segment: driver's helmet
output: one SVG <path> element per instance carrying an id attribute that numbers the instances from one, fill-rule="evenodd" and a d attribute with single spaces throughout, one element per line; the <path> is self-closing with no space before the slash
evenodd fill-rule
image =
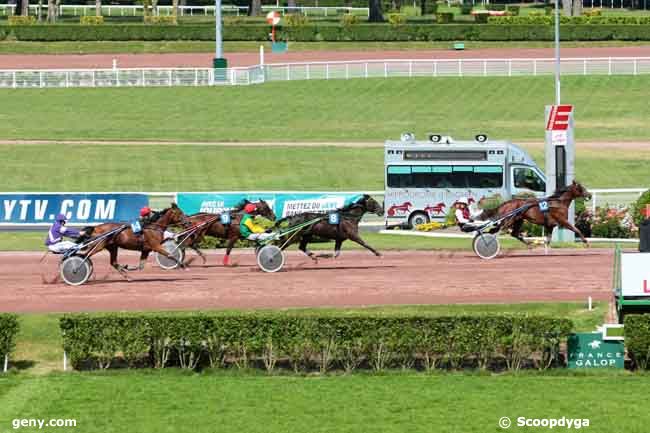
<path id="1" fill-rule="evenodd" d="M 249 203 L 245 205 L 243 210 L 245 214 L 250 214 L 256 211 L 256 205 L 252 203 Z"/>
<path id="2" fill-rule="evenodd" d="M 151 212 L 151 208 L 147 206 L 141 208 L 140 212 L 140 216 L 143 217 L 144 217 L 150 214 Z"/>
<path id="3" fill-rule="evenodd" d="M 56 222 L 66 222 L 67 220 L 66 216 L 64 214 L 60 213 L 57 215 L 56 216 Z"/>

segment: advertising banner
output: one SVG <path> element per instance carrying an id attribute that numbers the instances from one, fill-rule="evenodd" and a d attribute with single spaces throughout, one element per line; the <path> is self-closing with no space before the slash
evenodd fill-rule
<path id="1" fill-rule="evenodd" d="M 306 193 L 292 193 L 244 192 L 240 193 L 232 192 L 216 192 L 212 193 L 178 193 L 178 205 L 187 215 L 199 212 L 221 213 L 232 209 L 245 199 L 254 202 L 261 200 L 267 201 L 278 218 L 306 212 L 325 212 L 339 208 L 354 202 L 360 198 L 363 193 L 324 193 L 320 192 Z"/>
<path id="2" fill-rule="evenodd" d="M 53 222 L 57 214 L 61 213 L 66 215 L 70 224 L 92 224 L 110 221 L 128 221 L 136 219 L 140 208 L 148 204 L 148 197 L 144 194 L 78 193 L 52 193 L 48 194 L 32 193 L 0 193 L 0 224 L 49 224 Z"/>

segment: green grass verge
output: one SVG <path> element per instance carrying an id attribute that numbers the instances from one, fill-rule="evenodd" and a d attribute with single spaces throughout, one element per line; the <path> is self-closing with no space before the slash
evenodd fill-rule
<path id="1" fill-rule="evenodd" d="M 621 373 L 536 375 L 528 374 L 498 376 L 447 374 L 434 375 L 410 374 L 361 375 L 322 377 L 243 376 L 224 373 L 189 374 L 178 371 L 150 371 L 82 374 L 53 374 L 37 377 L 8 376 L 0 379 L 0 417 L 3 431 L 12 431 L 11 420 L 18 418 L 52 419 L 76 419 L 77 428 L 55 428 L 61 432 L 179 432 L 190 428 L 194 432 L 234 431 L 257 432 L 435 432 L 483 433 L 487 431 L 501 431 L 497 423 L 501 417 L 508 416 L 516 423 L 516 417 L 589 419 L 589 431 L 595 433 L 622 431 L 633 433 L 646 432 L 649 415 L 636 402 L 644 400 L 650 385 L 650 376 Z M 531 431 L 515 425 L 507 431 Z M 38 428 L 23 428 L 29 433 Z"/>
<path id="2" fill-rule="evenodd" d="M 0 54 L 52 54 L 135 53 L 214 53 L 214 43 L 206 41 L 127 41 L 83 42 L 76 41 L 50 42 L 0 41 Z M 409 42 L 291 42 L 289 48 L 290 52 L 313 51 L 355 51 L 406 50 L 451 49 L 452 43 L 435 41 L 427 42 L 413 41 Z M 554 43 L 542 41 L 529 41 L 496 42 L 484 41 L 465 41 L 465 50 L 489 48 L 501 49 L 506 48 L 552 48 Z M 648 45 L 648 41 L 575 41 L 562 43 L 561 48 L 586 47 L 609 47 L 642 46 Z M 264 45 L 268 53 L 271 49 L 270 43 L 239 41 L 224 41 L 224 50 L 227 58 L 230 53 L 249 52 L 259 52 L 259 45 Z"/>
<path id="3" fill-rule="evenodd" d="M 380 251 L 393 250 L 461 251 L 471 251 L 471 243 L 469 239 L 445 238 L 431 238 L 415 236 L 405 236 L 382 234 L 374 232 L 363 232 L 362 236 L 368 243 Z M 0 232 L 0 251 L 44 251 L 44 241 L 46 234 L 46 229 L 39 232 Z M 502 251 L 526 249 L 524 245 L 514 239 L 501 237 Z M 319 250 L 334 250 L 334 242 L 312 244 L 313 248 Z M 343 250 L 360 250 L 364 248 L 352 242 L 348 241 L 343 244 Z M 553 248 L 582 248 L 581 244 L 553 244 Z M 606 244 L 593 244 L 593 248 L 614 248 L 616 244 L 608 243 Z M 626 244 L 625 248 L 634 248 L 637 244 Z M 289 249 L 296 249 L 295 245 Z"/>
<path id="4" fill-rule="evenodd" d="M 259 190 L 340 190 L 384 190 L 383 151 L 380 144 L 376 147 L 237 146 L 227 147 L 192 145 L 48 145 L 0 145 L 3 157 L 2 189 L 6 191 L 198 191 Z M 576 163 L 576 178 L 590 188 L 627 188 L 647 185 L 650 150 L 603 150 L 581 149 L 578 143 Z M 543 167 L 543 151 L 539 147 L 530 149 L 539 166 Z"/>
<path id="5" fill-rule="evenodd" d="M 553 80 L 549 77 L 473 78 L 449 78 L 333 80 L 278 82 L 246 87 L 78 89 L 52 89 L 6 90 L 0 93 L 0 106 L 12 108 L 1 114 L 0 139 L 72 139 L 210 141 L 306 141 L 356 141 L 398 138 L 403 131 L 411 131 L 421 136 L 427 132 L 438 131 L 461 137 L 471 137 L 479 131 L 494 137 L 542 140 L 544 105 L 553 101 Z M 578 140 L 645 140 L 650 135 L 649 108 L 646 97 L 650 76 L 574 76 L 563 78 L 563 99 L 576 105 L 576 136 Z M 134 159 L 127 155 L 113 155 L 117 158 Z"/>

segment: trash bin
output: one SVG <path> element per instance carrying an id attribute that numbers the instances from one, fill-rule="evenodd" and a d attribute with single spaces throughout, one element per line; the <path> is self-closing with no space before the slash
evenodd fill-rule
<path id="1" fill-rule="evenodd" d="M 641 224 L 639 228 L 639 234 L 640 238 L 639 249 L 640 252 L 646 252 L 646 253 L 650 252 L 650 218 L 644 220 Z"/>

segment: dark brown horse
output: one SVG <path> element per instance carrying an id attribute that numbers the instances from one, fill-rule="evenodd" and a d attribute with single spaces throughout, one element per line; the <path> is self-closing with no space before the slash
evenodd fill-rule
<path id="1" fill-rule="evenodd" d="M 176 262 L 174 257 L 168 253 L 162 245 L 165 231 L 168 226 L 184 222 L 186 217 L 180 208 L 174 202 L 170 207 L 154 213 L 149 224 L 144 226 L 140 235 L 135 235 L 130 225 L 116 235 L 108 238 L 95 247 L 90 255 L 94 255 L 105 248 L 110 254 L 110 263 L 119 273 L 127 278 L 126 271 L 131 269 L 117 263 L 118 253 L 118 248 L 141 251 L 140 261 L 138 269 L 143 269 L 150 252 L 154 251 Z M 84 227 L 84 235 L 77 239 L 79 243 L 101 235 L 124 225 L 123 223 L 106 223 L 95 226 Z M 185 267 L 180 262 L 178 266 Z"/>
<path id="2" fill-rule="evenodd" d="M 223 265 L 229 265 L 229 256 L 235 244 L 240 238 L 239 225 L 242 215 L 242 210 L 246 204 L 251 203 L 256 204 L 256 209 L 253 215 L 258 215 L 275 222 L 275 214 L 267 202 L 261 199 L 257 202 L 253 202 L 245 200 L 240 203 L 230 211 L 231 221 L 228 225 L 221 222 L 221 214 L 205 213 L 197 213 L 186 217 L 189 224 L 184 223 L 184 228 L 190 231 L 193 227 L 197 229 L 185 238 L 181 237 L 181 247 L 185 248 L 189 248 L 196 252 L 202 259 L 204 264 L 206 261 L 205 255 L 199 250 L 199 245 L 206 235 L 227 240 L 226 251 L 223 261 Z"/>
<path id="3" fill-rule="evenodd" d="M 497 218 L 506 215 L 514 210 L 526 205 L 530 205 L 530 208 L 521 214 L 514 217 L 508 221 L 501 228 L 505 230 L 510 229 L 512 236 L 529 246 L 531 244 L 522 237 L 521 232 L 523 223 L 526 221 L 545 227 L 547 239 L 547 244 L 550 243 L 551 236 L 554 228 L 559 227 L 570 230 L 580 237 L 583 242 L 588 245 L 588 241 L 581 232 L 581 231 L 569 222 L 568 217 L 569 208 L 574 199 L 579 198 L 591 199 L 591 194 L 580 184 L 574 181 L 566 187 L 559 189 L 552 195 L 544 199 L 538 199 L 534 198 L 526 199 L 512 199 L 501 204 L 495 211 L 485 212 L 483 216 L 488 216 L 493 215 L 492 218 Z M 540 209 L 540 202 L 546 201 L 548 205 L 548 211 L 544 212 Z"/>
<path id="4" fill-rule="evenodd" d="M 379 252 L 365 242 L 359 235 L 359 224 L 364 214 L 370 212 L 380 216 L 384 214 L 383 206 L 367 194 L 353 203 L 330 213 L 339 213 L 339 224 L 331 224 L 329 220 L 329 214 L 317 213 L 303 213 L 284 218 L 275 223 L 276 228 L 280 230 L 286 229 L 321 217 L 320 221 L 299 231 L 289 240 L 291 233 L 279 241 L 292 243 L 299 241 L 299 249 L 309 257 L 316 261 L 319 257 L 330 258 L 331 254 L 316 255 L 308 249 L 307 245 L 316 238 L 335 240 L 335 248 L 334 259 L 340 255 L 342 243 L 349 239 L 369 250 L 377 256 L 382 256 Z"/>
<path id="5" fill-rule="evenodd" d="M 227 225 L 227 230 L 225 238 L 227 239 L 226 252 L 223 261 L 223 265 L 227 267 L 230 263 L 229 258 L 232 250 L 236 242 L 241 239 L 240 228 L 240 224 L 243 213 L 241 211 L 231 214 L 231 224 Z M 261 216 L 271 221 L 275 221 L 276 217 L 273 211 L 267 202 L 263 200 L 254 203 L 256 206 L 256 210 L 251 214 L 255 216 Z M 245 203 L 241 207 L 243 210 Z"/>

